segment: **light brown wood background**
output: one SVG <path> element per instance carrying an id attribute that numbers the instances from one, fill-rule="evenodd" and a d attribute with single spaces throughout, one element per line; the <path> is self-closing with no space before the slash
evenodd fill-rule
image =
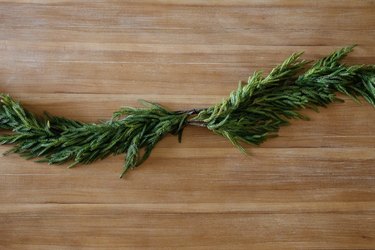
<path id="1" fill-rule="evenodd" d="M 295 121 L 291 127 L 282 128 L 279 137 L 251 150 L 252 156 L 246 157 L 225 140 L 201 128 L 187 128 L 181 145 L 172 135 L 160 143 L 148 161 L 123 179 L 118 179 L 124 156 L 115 157 L 87 166 L 69 170 L 62 166 L 50 166 L 27 161 L 15 155 L 0 158 L 0 249 L 110 249 L 139 248 L 262 249 L 375 249 L 375 110 L 367 104 L 358 105 L 346 98 L 346 104 L 334 104 L 320 113 L 304 112 L 312 117 L 311 122 Z M 138 106 L 138 98 L 155 101 L 174 109 L 186 109 L 210 105 L 222 99 L 254 70 L 263 69 L 268 70 L 294 51 L 306 51 L 305 59 L 316 59 L 339 47 L 355 43 L 359 45 L 346 61 L 350 63 L 375 63 L 375 1 L 247 1 L 243 0 L 221 1 L 176 1 L 152 0 L 130 1 L 0 0 L 0 91 L 10 93 L 34 112 L 46 110 L 52 113 L 91 122 L 109 118 L 112 112 L 124 105 Z M 1 145 L 0 152 L 9 148 Z"/>

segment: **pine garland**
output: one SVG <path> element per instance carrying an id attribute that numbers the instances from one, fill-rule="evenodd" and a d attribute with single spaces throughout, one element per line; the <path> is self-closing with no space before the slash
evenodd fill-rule
<path id="1" fill-rule="evenodd" d="M 335 95 L 338 91 L 359 102 L 358 97 L 362 97 L 375 107 L 375 65 L 355 65 L 349 66 L 339 62 L 352 50 L 354 46 L 349 46 L 338 50 L 328 56 L 317 61 L 307 68 L 308 62 L 300 58 L 303 53 L 294 53 L 264 77 L 260 70 L 251 75 L 246 83 L 240 82 L 237 89 L 232 92 L 228 98 L 213 106 L 203 109 L 195 109 L 184 111 L 171 111 L 157 104 L 143 101 L 144 108 L 125 107 L 114 113 L 111 120 L 97 124 L 85 123 L 61 117 L 53 116 L 47 113 L 42 116 L 38 116 L 26 110 L 16 101 L 6 94 L 0 94 L 1 103 L 0 110 L 0 129 L 6 131 L 0 137 L 0 144 L 14 144 L 13 148 L 6 153 L 17 153 L 26 158 L 38 158 L 37 161 L 52 164 L 70 163 L 70 168 L 80 164 L 87 164 L 110 155 L 127 154 L 120 178 L 124 175 L 127 170 L 135 168 L 147 159 L 158 142 L 169 133 L 178 136 L 179 142 L 184 128 L 189 125 L 202 126 L 226 138 L 245 153 L 242 143 L 259 145 L 268 138 L 276 136 L 280 127 L 289 124 L 288 119 L 309 119 L 298 111 L 305 109 L 312 109 L 318 112 L 318 107 L 326 107 L 330 102 L 344 102 Z"/>

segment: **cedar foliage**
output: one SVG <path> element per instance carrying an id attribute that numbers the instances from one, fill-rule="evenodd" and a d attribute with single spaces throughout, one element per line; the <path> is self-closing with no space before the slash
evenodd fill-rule
<path id="1" fill-rule="evenodd" d="M 7 131 L 0 136 L 0 144 L 12 144 L 13 148 L 6 153 L 17 153 L 29 159 L 34 158 L 38 161 L 53 164 L 70 163 L 69 167 L 73 167 L 79 164 L 87 164 L 110 155 L 126 154 L 121 177 L 129 170 L 139 165 L 149 157 L 156 144 L 167 134 L 177 135 L 180 142 L 183 130 L 187 125 L 202 126 L 226 138 L 245 153 L 243 143 L 258 145 L 270 137 L 276 136 L 280 127 L 288 124 L 290 119 L 309 119 L 299 112 L 304 109 L 311 109 L 318 111 L 318 107 L 325 107 L 330 103 L 343 101 L 336 96 L 337 91 L 344 94 L 359 102 L 358 97 L 362 97 L 375 107 L 375 65 L 346 65 L 340 62 L 355 46 L 351 46 L 340 49 L 308 66 L 310 62 L 301 59 L 302 53 L 294 53 L 265 76 L 261 71 L 256 71 L 251 75 L 246 83 L 240 82 L 237 89 L 231 92 L 228 98 L 217 104 L 204 109 L 195 109 L 184 111 L 171 111 L 157 104 L 141 100 L 144 108 L 124 107 L 114 113 L 111 120 L 96 124 L 84 123 L 62 117 L 54 116 L 46 113 L 42 116 L 38 116 L 24 109 L 19 103 L 6 94 L 0 94 L 1 103 L 0 110 L 0 129 Z"/>

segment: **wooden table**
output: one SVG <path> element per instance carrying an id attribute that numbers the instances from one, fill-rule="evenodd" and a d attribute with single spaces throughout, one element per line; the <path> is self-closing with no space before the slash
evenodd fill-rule
<path id="1" fill-rule="evenodd" d="M 375 111 L 369 104 L 359 105 L 346 98 L 346 104 L 334 104 L 318 113 L 306 111 L 313 121 L 293 121 L 291 127 L 282 128 L 279 137 L 251 150 L 252 156 L 246 157 L 224 139 L 202 128 L 187 128 L 181 145 L 173 135 L 161 142 L 146 163 L 122 179 L 118 178 L 123 162 L 123 155 L 68 171 L 65 166 L 51 166 L 24 160 L 15 154 L 0 159 L 0 249 L 132 249 L 137 248 L 266 249 L 375 249 Z M 172 109 L 184 109 L 207 106 L 219 101 L 257 69 L 268 70 L 294 51 L 306 51 L 305 59 L 316 59 L 339 47 L 355 43 L 360 44 L 346 61 L 350 63 L 375 63 L 375 1 L 247 1 L 243 0 L 215 1 L 184 0 L 180 1 L 154 0 L 130 1 L 0 0 L 0 91 L 10 93 L 33 111 L 39 113 L 45 110 L 55 114 L 91 122 L 109 118 L 112 112 L 124 105 L 140 106 L 136 101 L 140 98 L 160 103 Z M 9 147 L 1 146 L 0 151 L 5 152 Z"/>

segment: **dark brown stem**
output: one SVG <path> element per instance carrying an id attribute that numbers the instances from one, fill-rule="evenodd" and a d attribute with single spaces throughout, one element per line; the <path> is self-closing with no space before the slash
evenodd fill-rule
<path id="1" fill-rule="evenodd" d="M 180 114 L 185 114 L 192 115 L 197 114 L 201 111 L 204 110 L 203 107 L 202 109 L 198 109 L 184 110 L 175 111 L 175 113 Z"/>

